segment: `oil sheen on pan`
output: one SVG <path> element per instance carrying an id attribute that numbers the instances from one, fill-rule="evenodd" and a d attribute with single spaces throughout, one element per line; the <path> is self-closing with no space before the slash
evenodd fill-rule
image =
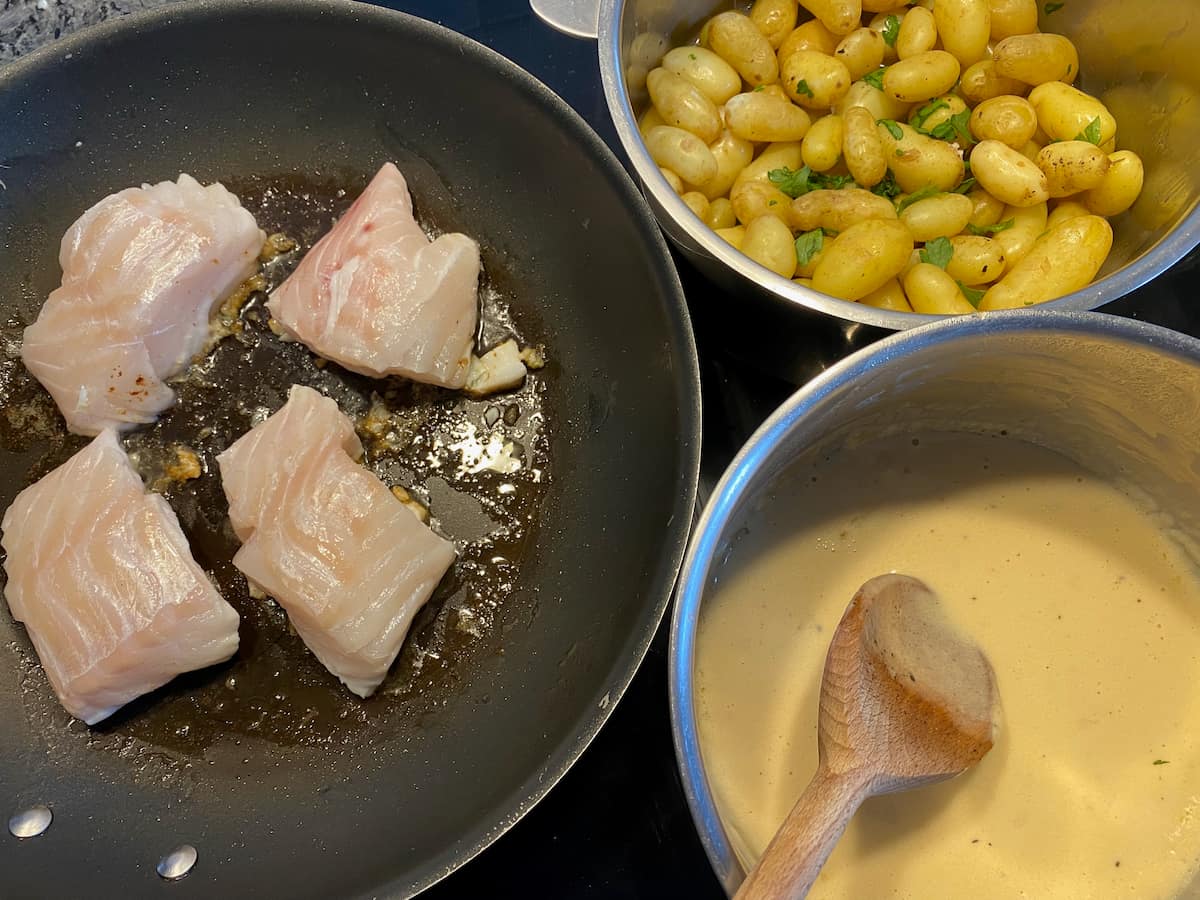
<path id="1" fill-rule="evenodd" d="M 551 341 L 546 365 L 516 390 L 481 399 L 399 379 L 371 379 L 330 364 L 271 330 L 266 297 L 367 184 L 362 175 L 221 179 L 268 233 L 281 233 L 297 243 L 263 264 L 263 272 L 221 307 L 214 323 L 214 345 L 172 385 L 180 400 L 155 426 L 133 432 L 125 445 L 149 489 L 162 493 L 176 511 L 196 558 L 242 617 L 239 652 L 230 663 L 184 676 L 127 706 L 95 729 L 71 719 L 58 704 L 26 636 L 6 611 L 0 612 L 0 665 L 18 669 L 25 714 L 51 754 L 68 760 L 86 748 L 143 764 L 151 778 L 168 782 L 184 770 L 196 770 L 189 782 L 198 780 L 217 749 L 265 742 L 281 750 L 344 749 L 416 726 L 471 677 L 472 662 L 503 651 L 503 631 L 535 617 L 537 597 L 515 591 L 516 575 L 533 539 L 551 473 L 553 426 L 546 409 L 546 380 L 556 377 Z M 344 689 L 307 650 L 277 605 L 248 596 L 246 581 L 230 562 L 239 545 L 231 527 L 214 457 L 246 431 L 283 405 L 292 383 L 308 385 L 333 398 L 354 421 L 366 452 L 363 462 L 389 486 L 408 488 L 459 551 L 456 563 L 417 618 L 394 667 L 374 697 L 364 702 Z M 43 298 L 23 298 L 22 314 L 4 323 L 0 378 L 0 463 L 25 477 L 7 486 L 1 504 L 82 448 L 87 439 L 68 433 L 51 399 L 23 367 L 18 354 L 20 335 Z M 510 334 L 524 347 L 548 343 L 532 299 L 522 296 L 480 234 L 483 255 L 482 310 L 478 347 L 486 349 Z M 457 223 L 437 220 L 453 203 L 427 185 L 413 188 L 418 217 L 427 231 L 458 230 Z"/>

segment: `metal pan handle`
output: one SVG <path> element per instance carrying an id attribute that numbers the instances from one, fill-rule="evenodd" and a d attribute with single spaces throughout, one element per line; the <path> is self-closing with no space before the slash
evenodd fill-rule
<path id="1" fill-rule="evenodd" d="M 574 37 L 596 40 L 598 36 L 599 10 L 600 0 L 530 0 L 530 5 L 534 13 L 547 24 L 559 31 Z"/>

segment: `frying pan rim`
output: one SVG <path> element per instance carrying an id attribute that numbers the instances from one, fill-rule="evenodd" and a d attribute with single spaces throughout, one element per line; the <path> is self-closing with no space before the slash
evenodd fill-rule
<path id="1" fill-rule="evenodd" d="M 669 345 L 675 364 L 663 370 L 673 377 L 681 427 L 677 443 L 677 464 L 684 483 L 676 494 L 675 509 L 667 524 L 659 570 L 665 583 L 651 586 L 658 594 L 636 641 L 614 663 L 611 681 L 604 680 L 606 703 L 594 698 L 579 706 L 585 718 L 516 790 L 522 799 L 499 818 L 469 830 L 437 858 L 416 867 L 417 881 L 394 878 L 377 885 L 371 896 L 413 895 L 427 889 L 473 859 L 507 832 L 547 795 L 581 756 L 611 716 L 643 662 L 674 593 L 691 530 L 698 487 L 702 428 L 701 388 L 698 353 L 685 296 L 669 248 L 646 202 L 617 156 L 584 119 L 552 89 L 515 62 L 475 40 L 438 23 L 403 12 L 352 0 L 215 0 L 194 0 L 135 12 L 86 27 L 0 65 L 0 92 L 12 91 L 77 51 L 102 44 L 111 36 L 127 31 L 185 27 L 191 21 L 249 14 L 258 17 L 275 11 L 293 15 L 346 17 L 358 27 L 400 29 L 422 41 L 445 41 L 509 77 L 514 87 L 569 133 L 579 150 L 600 167 L 630 215 L 633 229 L 660 261 L 656 274 L 663 297 Z"/>

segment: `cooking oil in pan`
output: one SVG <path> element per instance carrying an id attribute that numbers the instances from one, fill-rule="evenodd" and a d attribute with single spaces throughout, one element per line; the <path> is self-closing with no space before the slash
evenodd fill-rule
<path id="1" fill-rule="evenodd" d="M 239 654 L 225 665 L 183 676 L 90 729 L 70 719 L 57 704 L 25 636 L 4 610 L 0 618 L 17 637 L 9 645 L 20 669 L 22 700 L 31 727 L 41 735 L 52 755 L 70 756 L 82 747 L 104 750 L 167 783 L 186 773 L 185 793 L 203 776 L 205 752 L 218 743 L 266 742 L 279 747 L 353 747 L 369 732 L 402 730 L 445 703 L 479 657 L 497 648 L 497 622 L 518 614 L 518 577 L 551 476 L 552 421 L 546 411 L 546 370 L 532 373 L 519 390 L 477 401 L 439 388 L 393 379 L 368 379 L 313 356 L 302 344 L 284 340 L 272 330 L 264 300 L 365 186 L 365 180 L 288 177 L 225 181 L 268 233 L 288 235 L 297 245 L 264 263 L 262 276 L 217 315 L 215 346 L 173 384 L 179 400 L 156 424 L 127 435 L 125 445 L 148 486 L 167 497 L 189 539 L 195 556 L 242 618 Z M 273 601 L 253 598 L 231 559 L 239 545 L 229 526 L 215 455 L 282 405 L 292 383 L 306 384 L 331 397 L 355 420 L 366 452 L 365 463 L 388 485 L 404 490 L 429 510 L 431 527 L 455 543 L 459 559 L 417 617 L 397 662 L 376 695 L 363 702 L 349 693 L 312 657 Z M 12 320 L 0 333 L 0 452 L 9 468 L 27 473 L 22 483 L 5 484 L 5 506 L 19 489 L 59 465 L 88 441 L 67 433 L 52 401 L 20 364 L 19 341 L 23 322 Z M 521 298 L 485 245 L 480 344 L 484 349 L 511 335 L 525 346 L 542 340 L 536 313 L 521 307 Z M 454 222 L 422 221 L 429 231 L 452 230 Z M 511 305 L 521 308 L 519 325 Z"/>

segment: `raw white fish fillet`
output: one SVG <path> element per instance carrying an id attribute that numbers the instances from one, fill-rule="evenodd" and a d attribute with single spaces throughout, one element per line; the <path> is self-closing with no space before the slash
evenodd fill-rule
<path id="1" fill-rule="evenodd" d="M 63 284 L 50 294 L 35 323 L 25 329 L 21 355 L 27 368 L 51 393 L 72 432 L 93 435 L 105 428 L 126 429 L 152 421 L 176 399 L 165 380 L 183 369 L 206 342 L 212 308 L 255 271 L 264 236 L 250 213 L 218 182 L 204 187 L 185 173 L 177 181 L 126 189 L 107 197 L 86 211 L 65 233 L 59 250 Z"/>
<path id="2" fill-rule="evenodd" d="M 107 429 L 69 460 L 17 495 L 2 520 L 7 582 L 4 592 L 14 619 L 24 623 L 52 686 L 66 710 L 89 725 L 101 721 L 127 702 L 164 684 L 177 675 L 226 660 L 237 650 L 239 616 L 222 598 L 194 560 L 173 511 L 161 496 L 148 494 L 112 429 Z"/>
<path id="3" fill-rule="evenodd" d="M 249 431 L 218 457 L 232 522 L 243 544 L 232 561 L 251 584 L 280 603 L 303 640 L 318 659 L 353 692 L 366 698 L 378 687 L 396 657 L 415 614 L 423 606 L 455 558 L 453 546 L 426 526 L 372 473 L 356 461 L 363 452 L 349 419 L 339 411 L 335 402 L 306 387 L 294 385 L 287 403 L 267 420 Z"/>
<path id="4" fill-rule="evenodd" d="M 475 241 L 463 234 L 445 234 L 430 242 L 415 220 L 407 184 L 395 165 L 386 162 L 348 211 L 303 259 L 294 273 L 272 293 L 267 306 L 281 328 L 315 352 L 353 371 L 375 377 L 394 375 L 451 388 L 461 388 L 465 383 L 478 315 L 479 248 Z"/>

